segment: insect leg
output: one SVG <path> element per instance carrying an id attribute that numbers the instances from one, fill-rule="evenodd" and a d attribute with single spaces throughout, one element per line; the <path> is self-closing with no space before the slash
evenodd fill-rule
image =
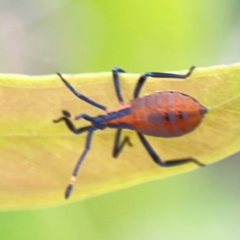
<path id="1" fill-rule="evenodd" d="M 120 128 L 119 128 L 116 133 L 114 143 L 113 152 L 112 154 L 114 158 L 117 158 L 120 153 L 125 145 L 125 144 L 129 144 L 127 145 L 132 146 L 132 142 L 131 144 L 130 140 L 128 136 L 125 136 L 123 140 L 122 140 L 120 144 L 119 141 L 120 143 L 120 138 L 122 129 Z"/>
<path id="2" fill-rule="evenodd" d="M 103 110 L 104 110 L 108 109 L 104 106 L 90 99 L 78 92 L 64 79 L 60 73 L 57 73 L 57 74 L 69 90 L 76 96 L 82 100 L 94 106 Z"/>
<path id="3" fill-rule="evenodd" d="M 54 123 L 58 123 L 59 122 L 64 121 L 70 131 L 71 131 L 75 134 L 80 134 L 84 132 L 89 130 L 92 126 L 89 126 L 78 128 L 79 129 L 75 128 L 75 127 L 73 123 L 67 118 L 66 117 L 62 117 L 56 120 L 53 120 Z"/>
<path id="4" fill-rule="evenodd" d="M 82 154 L 78 160 L 73 171 L 72 176 L 70 180 L 70 182 L 66 189 L 65 194 L 65 198 L 67 199 L 70 195 L 74 185 L 80 166 L 83 161 L 86 154 L 89 151 L 90 147 L 90 146 L 92 135 L 95 129 L 96 128 L 92 127 L 88 129 L 88 134 L 86 139 L 85 148 Z"/>
<path id="5" fill-rule="evenodd" d="M 160 78 L 180 78 L 184 79 L 190 76 L 195 67 L 196 66 L 192 66 L 189 70 L 187 74 L 183 75 L 177 74 L 168 73 L 156 72 L 148 72 L 140 76 L 134 90 L 133 97 L 136 98 L 138 97 L 141 89 L 143 85 L 144 84 L 147 77 Z"/>
<path id="6" fill-rule="evenodd" d="M 122 73 L 126 72 L 124 70 L 117 67 L 114 67 L 112 70 L 114 85 L 117 97 L 119 101 L 119 102 L 123 102 L 123 99 L 121 93 L 119 82 L 119 77 L 118 73 Z"/>
<path id="7" fill-rule="evenodd" d="M 193 158 L 191 158 L 173 159 L 166 161 L 163 162 L 160 158 L 152 148 L 146 139 L 142 134 L 137 132 L 138 135 L 142 143 L 153 160 L 154 162 L 163 167 L 169 167 L 182 165 L 190 162 L 194 163 L 199 166 L 205 166 L 205 165 L 201 163 L 197 160 Z"/>
<path id="8" fill-rule="evenodd" d="M 88 121 L 92 121 L 90 122 L 94 121 L 94 117 L 92 117 L 84 113 L 82 113 L 76 116 L 72 117 L 70 113 L 71 112 L 69 112 L 66 110 L 62 110 L 62 114 L 67 118 L 70 118 L 74 120 L 78 120 L 82 118 Z"/>

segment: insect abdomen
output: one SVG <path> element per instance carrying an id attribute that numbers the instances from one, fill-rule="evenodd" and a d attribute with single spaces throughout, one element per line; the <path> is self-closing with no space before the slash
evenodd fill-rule
<path id="1" fill-rule="evenodd" d="M 183 135 L 191 131 L 198 126 L 207 110 L 207 109 L 194 99 L 190 96 L 179 92 L 169 91 L 156 92 L 156 93 L 132 100 L 131 103 L 131 112 L 133 116 L 134 120 L 133 126 L 135 130 L 139 132 L 147 135 L 165 137 L 175 137 Z"/>

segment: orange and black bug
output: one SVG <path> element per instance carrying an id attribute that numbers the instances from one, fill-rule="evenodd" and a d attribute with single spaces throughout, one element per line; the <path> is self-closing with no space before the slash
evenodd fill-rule
<path id="1" fill-rule="evenodd" d="M 143 97 L 139 97 L 139 93 L 144 83 L 148 77 L 159 78 L 180 78 L 184 79 L 190 76 L 195 67 L 193 65 L 186 75 L 157 72 L 148 72 L 140 76 L 133 93 L 133 100 L 124 103 L 121 93 L 119 83 L 119 73 L 124 73 L 125 71 L 119 68 L 112 68 L 114 86 L 120 107 L 110 110 L 106 107 L 90 99 L 78 92 L 64 79 L 60 73 L 57 73 L 68 89 L 80 99 L 92 105 L 105 111 L 107 114 L 93 117 L 83 113 L 72 118 L 68 111 L 64 110 L 62 112 L 64 116 L 54 121 L 55 123 L 64 121 L 69 129 L 75 134 L 79 134 L 84 132 L 88 132 L 84 151 L 78 160 L 74 169 L 70 182 L 65 191 L 65 198 L 69 197 L 76 179 L 80 165 L 89 149 L 93 132 L 98 129 L 103 129 L 107 127 L 113 128 L 117 128 L 112 155 L 116 158 L 123 148 L 125 144 L 132 145 L 129 139 L 126 135 L 120 143 L 120 137 L 122 129 L 128 129 L 135 130 L 140 140 L 154 162 L 163 167 L 169 167 L 176 166 L 192 162 L 200 166 L 205 166 L 193 157 L 178 159 L 173 159 L 166 161 L 162 161 L 161 159 L 152 148 L 146 139 L 143 134 L 159 137 L 163 137 L 168 138 L 181 136 L 194 130 L 199 124 L 207 112 L 207 108 L 203 107 L 199 102 L 189 95 L 175 91 L 160 91 Z M 70 119 L 76 120 L 84 119 L 92 123 L 90 125 L 76 129 Z"/>

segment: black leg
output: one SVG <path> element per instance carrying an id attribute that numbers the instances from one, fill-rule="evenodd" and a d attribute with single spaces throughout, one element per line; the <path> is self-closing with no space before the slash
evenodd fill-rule
<path id="1" fill-rule="evenodd" d="M 82 100 L 94 106 L 103 110 L 104 110 L 108 109 L 104 106 L 90 99 L 78 92 L 64 79 L 60 73 L 57 73 L 57 74 L 69 90 L 76 96 Z"/>
<path id="2" fill-rule="evenodd" d="M 92 121 L 94 121 L 94 117 L 92 117 L 84 113 L 82 113 L 74 117 L 71 116 L 70 112 L 69 112 L 66 110 L 62 110 L 62 113 L 65 117 L 70 118 L 74 120 L 78 120 L 83 118 L 84 119 L 88 121 L 94 122 Z"/>
<path id="3" fill-rule="evenodd" d="M 177 166 L 192 162 L 193 163 L 201 167 L 206 165 L 201 163 L 197 160 L 193 158 L 190 158 L 174 159 L 166 161 L 163 162 L 152 148 L 145 138 L 142 134 L 137 132 L 138 135 L 142 143 L 153 160 L 154 162 L 163 167 L 168 167 Z"/>
<path id="4" fill-rule="evenodd" d="M 80 134 L 89 130 L 92 126 L 80 127 L 82 128 L 76 129 L 75 127 L 71 121 L 66 117 L 62 117 L 56 120 L 53 120 L 54 123 L 58 123 L 59 122 L 64 121 L 70 131 L 71 131 L 75 134 Z"/>
<path id="5" fill-rule="evenodd" d="M 125 136 L 121 143 L 118 142 L 120 142 L 120 138 L 122 129 L 120 128 L 119 128 L 116 133 L 115 138 L 113 150 L 113 153 L 112 154 L 114 158 L 117 158 L 120 153 L 122 150 L 125 144 L 129 144 L 127 145 L 132 146 L 132 142 L 131 144 L 130 140 L 128 136 Z"/>
<path id="6" fill-rule="evenodd" d="M 80 166 L 82 163 L 86 154 L 90 148 L 90 146 L 92 135 L 95 129 L 96 128 L 92 127 L 88 129 L 88 134 L 86 140 L 85 148 L 82 154 L 78 160 L 73 171 L 71 179 L 69 184 L 66 189 L 65 194 L 65 198 L 67 199 L 70 195 L 74 185 Z"/>
<path id="7" fill-rule="evenodd" d="M 156 72 L 148 72 L 140 76 L 139 80 L 138 81 L 134 90 L 133 97 L 136 98 L 139 96 L 139 93 L 147 77 L 160 78 L 180 78 L 184 79 L 190 76 L 195 67 L 193 65 L 189 70 L 187 74 L 183 75 L 177 74 L 168 73 Z"/>
<path id="8" fill-rule="evenodd" d="M 113 77 L 115 90 L 116 92 L 117 97 L 119 101 L 119 102 L 123 102 L 123 98 L 122 97 L 120 88 L 119 83 L 119 77 L 118 73 L 122 73 L 126 72 L 124 70 L 117 67 L 114 67 L 112 70 Z"/>

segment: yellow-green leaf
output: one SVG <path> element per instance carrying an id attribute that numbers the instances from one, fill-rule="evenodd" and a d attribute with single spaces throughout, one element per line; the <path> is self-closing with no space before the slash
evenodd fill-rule
<path id="1" fill-rule="evenodd" d="M 76 161 L 84 148 L 86 134 L 75 135 L 68 131 L 64 123 L 53 124 L 52 120 L 61 116 L 61 110 L 66 109 L 74 115 L 84 112 L 94 116 L 103 112 L 76 98 L 62 83 L 57 75 L 43 76 L 6 75 L 2 74 L 0 78 L 1 113 L 0 128 L 1 137 L 0 142 L 0 208 L 4 209 L 47 205 L 66 202 L 64 198 L 64 192 L 69 180 Z M 238 151 L 240 147 L 240 64 L 235 65 L 196 69 L 190 78 L 185 80 L 177 79 L 157 79 L 149 78 L 143 88 L 141 94 L 154 92 L 160 90 L 176 90 L 190 95 L 210 110 L 203 121 L 197 129 L 183 137 L 166 139 L 153 137 L 147 137 L 155 150 L 163 160 L 187 157 L 193 157 L 206 164 L 218 161 Z M 134 131 L 124 131 L 124 134 L 129 136 L 134 147 L 125 147 L 117 160 L 111 157 L 115 129 L 107 129 L 103 131 L 99 130 L 94 133 L 91 148 L 85 159 L 80 171 L 75 188 L 71 196 L 71 200 L 81 199 L 128 187 L 142 182 L 169 176 L 199 168 L 193 164 L 169 168 L 162 168 L 156 165 L 149 156 L 139 141 Z M 111 72 L 105 73 L 70 75 L 63 76 L 79 91 L 90 98 L 110 107 L 116 106 L 118 102 L 113 86 Z M 125 100 L 131 99 L 133 90 L 139 74 L 121 74 L 120 81 L 122 92 Z M 74 122 L 78 126 L 85 126 L 86 122 L 83 120 Z"/>

